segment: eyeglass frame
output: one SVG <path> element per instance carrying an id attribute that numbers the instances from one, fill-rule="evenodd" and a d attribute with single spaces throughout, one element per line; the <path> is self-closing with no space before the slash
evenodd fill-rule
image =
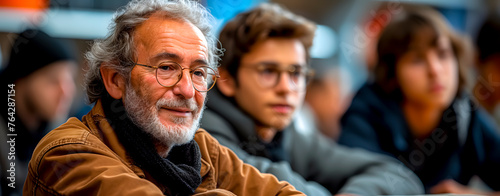
<path id="1" fill-rule="evenodd" d="M 212 85 L 205 91 L 201 91 L 197 89 L 194 85 L 193 80 L 192 82 L 192 77 L 190 77 L 191 79 L 192 85 L 195 90 L 199 92 L 207 92 L 213 88 L 214 87 L 218 77 L 219 79 L 220 77 L 219 72 L 209 66 L 199 66 L 193 69 L 193 68 L 186 67 L 188 68 L 183 68 L 180 64 L 174 61 L 165 61 L 167 62 L 176 64 L 177 66 L 181 68 L 181 73 L 178 77 L 177 81 L 172 85 L 168 86 L 164 85 L 159 81 L 158 76 L 158 72 L 156 71 L 160 68 L 157 66 L 153 66 L 144 64 L 140 64 L 136 62 L 135 61 L 134 66 L 137 65 L 150 68 L 155 69 L 155 77 L 157 82 L 162 86 L 168 88 L 175 86 L 182 78 L 183 77 L 184 69 L 189 69 L 190 71 L 190 76 L 194 70 L 194 69 L 203 68 L 207 68 L 212 70 L 215 74 L 215 78 L 213 81 Z"/>
<path id="2" fill-rule="evenodd" d="M 304 87 L 306 87 L 315 74 L 315 71 L 305 65 L 301 66 L 300 65 L 298 66 L 291 65 L 286 68 L 275 68 L 280 71 L 279 72 L 278 76 L 274 85 L 267 87 L 268 88 L 272 88 L 276 87 L 279 83 L 279 81 L 283 72 L 288 72 L 289 74 L 291 73 L 290 68 L 298 69 L 296 68 L 298 67 L 302 67 L 305 78 L 305 83 Z M 260 65 L 264 66 L 267 64 L 262 62 L 258 62 L 256 63 L 244 64 L 239 66 L 239 68 L 244 68 L 253 69 L 257 71 L 263 71 L 259 69 L 259 66 L 254 66 L 256 65 Z M 300 89 L 295 89 L 298 90 Z"/>

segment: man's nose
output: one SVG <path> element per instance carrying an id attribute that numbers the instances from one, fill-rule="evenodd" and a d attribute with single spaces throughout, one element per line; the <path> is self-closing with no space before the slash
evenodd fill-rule
<path id="1" fill-rule="evenodd" d="M 193 97 L 194 97 L 195 91 L 192 81 L 189 68 L 182 71 L 184 72 L 183 73 L 182 76 L 178 83 L 173 87 L 173 93 L 177 95 L 182 95 L 184 98 L 189 99 Z"/>
<path id="2" fill-rule="evenodd" d="M 294 89 L 294 84 L 292 83 L 290 75 L 289 76 L 288 72 L 281 72 L 279 74 L 277 83 L 275 87 L 277 91 L 283 93 L 287 93 L 292 91 L 296 89 Z"/>

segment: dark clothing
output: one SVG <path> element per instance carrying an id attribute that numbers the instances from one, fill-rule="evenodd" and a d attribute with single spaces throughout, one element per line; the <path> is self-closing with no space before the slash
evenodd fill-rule
<path id="1" fill-rule="evenodd" d="M 1 195 L 6 196 L 22 195 L 23 185 L 28 172 L 28 164 L 31 158 L 33 151 L 38 143 L 48 131 L 47 129 L 47 123 L 43 123 L 37 130 L 28 130 L 26 126 L 22 122 L 18 115 L 14 113 L 9 117 L 7 107 L 0 107 L 3 109 L 0 115 L 0 142 L 2 146 L 0 149 L 0 182 L 2 183 L 1 188 Z M 14 177 L 11 171 L 15 170 Z M 9 126 L 9 122 L 14 124 Z M 8 121 L 10 117 L 12 121 Z M 10 164 L 14 164 L 13 168 Z"/>
<path id="2" fill-rule="evenodd" d="M 279 132 L 269 144 L 262 142 L 258 136 L 255 128 L 256 124 L 254 120 L 237 107 L 234 102 L 221 94 L 215 87 L 208 94 L 207 107 L 201 121 L 201 127 L 205 129 L 223 145 L 227 146 L 236 153 L 238 157 L 246 163 L 251 164 L 262 172 L 274 174 L 278 179 L 290 182 L 294 187 L 308 195 L 331 195 L 335 193 L 351 193 L 361 195 L 390 194 L 417 194 L 423 192 L 421 183 L 415 175 L 404 166 L 387 156 L 382 156 L 359 149 L 352 149 L 337 145 L 315 131 L 301 132 L 292 125 Z"/>
<path id="3" fill-rule="evenodd" d="M 397 101 L 390 97 L 374 84 L 369 84 L 362 87 L 354 98 L 350 107 L 341 119 L 342 127 L 342 132 L 338 143 L 354 147 L 358 147 L 376 152 L 390 155 L 398 159 L 419 176 L 427 190 L 441 181 L 448 178 L 467 185 L 472 176 L 477 175 L 493 189 L 500 190 L 500 183 L 495 182 L 494 178 L 500 174 L 500 137 L 497 133 L 495 125 L 487 114 L 466 96 L 460 96 L 454 100 L 450 107 L 443 112 L 442 119 L 437 127 L 427 138 L 417 139 L 412 135 L 401 108 Z"/>

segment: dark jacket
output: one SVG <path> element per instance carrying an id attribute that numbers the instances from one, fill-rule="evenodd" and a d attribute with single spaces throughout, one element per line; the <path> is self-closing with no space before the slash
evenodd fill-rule
<path id="1" fill-rule="evenodd" d="M 207 106 L 200 126 L 205 129 L 221 143 L 234 151 L 241 160 L 254 166 L 262 172 L 274 174 L 280 180 L 288 181 L 299 190 L 309 195 L 329 195 L 337 193 L 352 193 L 362 195 L 389 194 L 417 194 L 423 192 L 421 183 L 414 174 L 396 161 L 385 156 L 381 156 L 359 149 L 352 149 L 339 146 L 313 131 L 307 133 L 298 132 L 292 125 L 276 135 L 271 143 L 265 144 L 257 136 L 254 121 L 233 104 L 230 100 L 223 96 L 216 88 L 209 92 Z"/>
<path id="2" fill-rule="evenodd" d="M 45 136 L 38 145 L 29 164 L 29 173 L 24 186 L 24 195 L 151 195 L 162 195 L 170 184 L 161 184 L 153 179 L 151 174 L 137 166 L 120 141 L 112 126 L 106 118 L 100 101 L 98 101 L 92 110 L 81 121 L 75 118 L 71 118 L 65 123 Z M 198 145 L 201 155 L 201 168 L 200 173 L 202 181 L 195 191 L 195 195 L 303 195 L 287 182 L 279 182 L 274 176 L 261 173 L 251 166 L 242 162 L 231 150 L 222 146 L 204 130 L 200 129 L 196 133 L 194 139 Z"/>
<path id="3" fill-rule="evenodd" d="M 1 184 L 0 195 L 7 196 L 13 196 L 22 195 L 23 185 L 28 172 L 28 164 L 32 154 L 37 144 L 48 131 L 47 128 L 47 123 L 41 123 L 37 130 L 29 130 L 22 122 L 16 111 L 12 109 L 8 110 L 7 107 L 1 107 L 2 111 L 0 114 L 0 142 L 2 146 L 0 149 L 0 180 Z"/>
<path id="4" fill-rule="evenodd" d="M 443 112 L 442 119 L 437 128 L 426 139 L 416 139 L 411 133 L 401 108 L 397 101 L 390 97 L 376 85 L 371 84 L 363 86 L 355 96 L 351 105 L 341 120 L 342 126 L 342 132 L 338 142 L 352 147 L 358 147 L 376 152 L 390 155 L 400 160 L 418 175 L 424 184 L 427 190 L 441 181 L 447 179 L 452 179 L 463 184 L 467 184 L 473 175 L 477 175 L 493 189 L 500 190 L 500 184 L 495 178 L 500 175 L 500 139 L 493 122 L 487 114 L 466 96 L 461 96 L 455 99 L 449 108 Z"/>

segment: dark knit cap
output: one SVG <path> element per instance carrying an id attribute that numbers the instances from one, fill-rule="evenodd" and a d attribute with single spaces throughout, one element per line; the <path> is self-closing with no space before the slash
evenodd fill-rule
<path id="1" fill-rule="evenodd" d="M 54 62 L 68 60 L 76 60 L 70 48 L 62 43 L 61 41 L 51 37 L 42 31 L 33 29 L 28 29 L 19 34 L 12 47 L 9 60 L 5 69 L 1 72 L 0 76 L 5 83 L 13 83 L 17 80 L 23 78 L 40 69 Z"/>

